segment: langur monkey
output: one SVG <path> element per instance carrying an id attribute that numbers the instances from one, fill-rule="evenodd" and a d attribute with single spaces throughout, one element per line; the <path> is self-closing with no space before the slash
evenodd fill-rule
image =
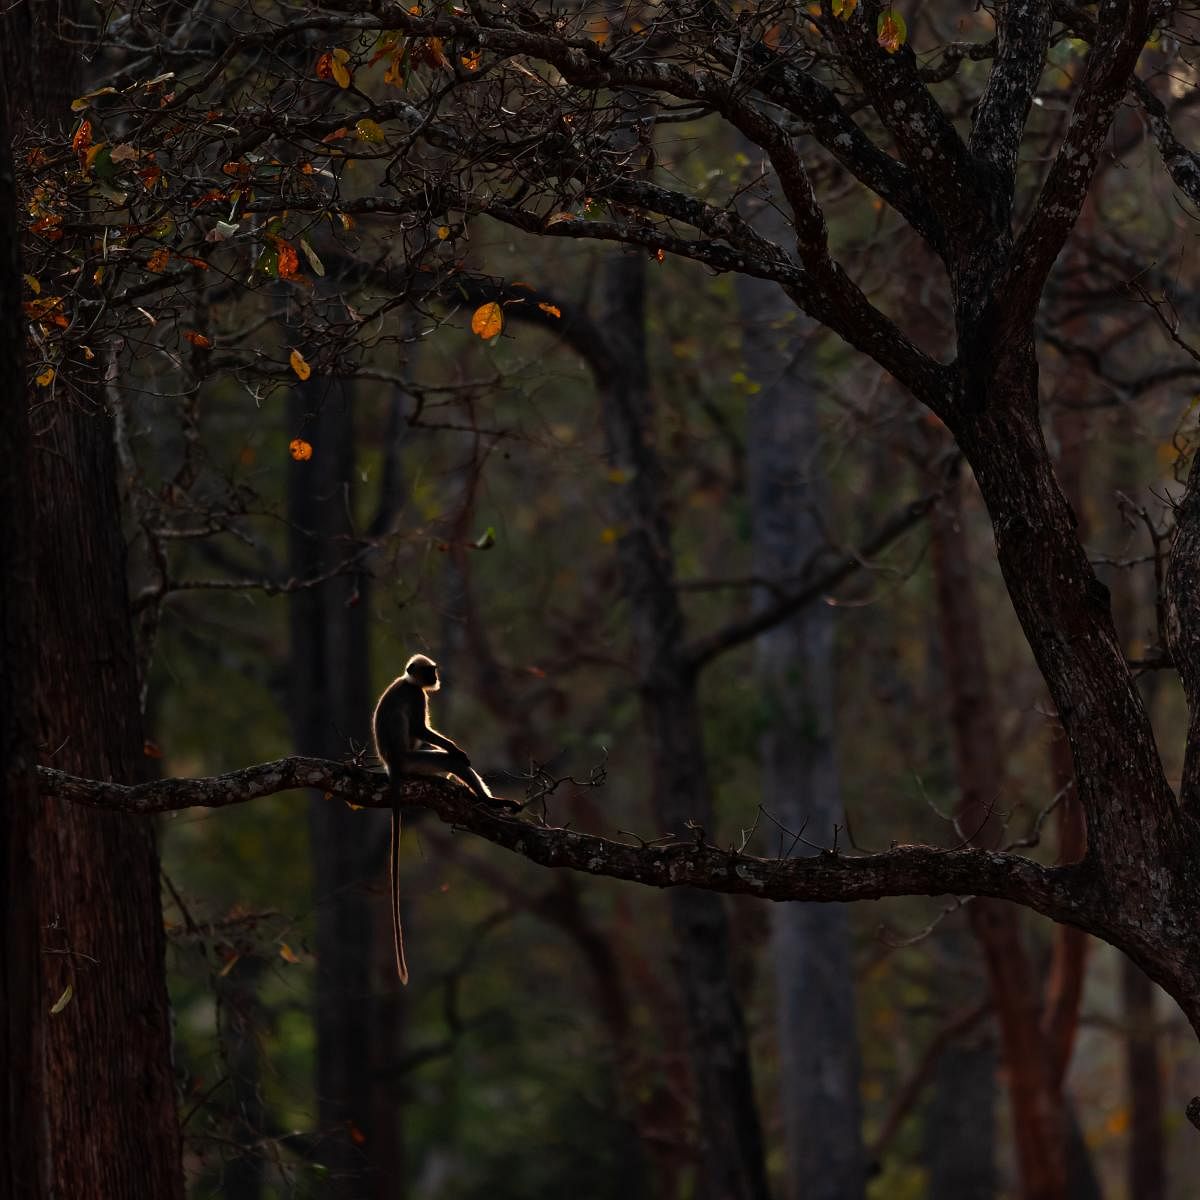
<path id="1" fill-rule="evenodd" d="M 408 984 L 408 974 L 400 915 L 398 872 L 398 860 L 401 825 L 398 779 L 405 774 L 446 776 L 451 775 L 466 783 L 481 802 L 498 807 L 513 808 L 510 803 L 492 795 L 462 749 L 450 739 L 432 728 L 429 723 L 429 693 L 440 688 L 437 664 L 425 655 L 415 654 L 407 662 L 404 674 L 393 681 L 380 697 L 373 714 L 372 723 L 376 754 L 386 768 L 391 786 L 392 814 L 389 862 L 391 905 L 396 966 L 402 984 Z"/>

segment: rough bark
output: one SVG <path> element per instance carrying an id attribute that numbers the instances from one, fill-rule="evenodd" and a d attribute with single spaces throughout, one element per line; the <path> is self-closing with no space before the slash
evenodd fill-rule
<path id="1" fill-rule="evenodd" d="M 38 990 L 27 1037 L 36 1050 L 41 1103 L 23 1117 L 37 1128 L 40 1174 L 24 1195 L 100 1195 L 157 1200 L 182 1195 L 179 1130 L 172 1073 L 157 851 L 153 825 L 117 814 L 85 813 L 68 804 L 46 798 L 29 824 L 14 831 L 20 840 L 19 877 L 13 879 L 40 950 Z M 62 366 L 50 397 L 41 395 L 31 464 L 34 501 L 31 515 L 33 580 L 38 600 L 39 659 L 34 697 L 39 753 L 58 768 L 133 782 L 142 777 L 143 745 L 137 673 L 131 633 L 111 425 L 89 385 Z M 61 138 L 79 78 L 74 48 L 58 38 L 58 6 L 9 6 L 0 17 L 0 54 L 14 132 L 49 127 Z M 73 997 L 57 1015 L 48 1012 L 70 985 Z"/>
<path id="2" fill-rule="evenodd" d="M 373 904 L 366 889 L 373 858 L 375 826 L 313 794 L 308 807 L 315 901 L 317 969 L 315 1006 L 318 1115 L 322 1138 L 318 1155 L 330 1172 L 331 1186 L 343 1200 L 370 1196 L 368 1149 L 373 1143 L 371 1024 L 364 1016 L 370 1007 Z M 289 704 L 294 743 L 300 752 L 336 757 L 369 743 L 370 702 L 364 577 L 345 575 L 289 596 L 290 649 Z M 312 459 L 288 463 L 289 570 L 297 578 L 315 577 L 343 558 L 353 529 L 354 434 L 349 396 L 326 378 L 295 387 L 288 406 L 289 437 L 302 436 L 314 446 Z"/>
<path id="3" fill-rule="evenodd" d="M 683 654 L 683 621 L 677 598 L 661 470 L 653 445 L 653 424 L 646 376 L 644 260 L 624 253 L 609 261 L 605 282 L 608 311 L 604 325 L 612 342 L 608 373 L 599 380 L 607 449 L 613 465 L 624 473 L 616 504 L 622 528 L 617 550 L 629 609 L 652 763 L 652 794 L 660 828 L 682 838 L 695 838 L 689 823 L 711 828 L 712 812 L 693 673 Z M 752 1082 L 745 1028 L 729 955 L 727 918 L 719 895 L 687 889 L 672 892 L 670 901 L 679 979 L 688 1016 L 701 1122 L 700 1194 L 718 1200 L 760 1200 L 767 1195 L 762 1140 Z"/>
<path id="4" fill-rule="evenodd" d="M 865 1194 L 866 1176 L 859 1084 L 860 1071 L 848 912 L 811 905 L 786 905 L 772 912 L 772 954 L 775 977 L 778 1065 L 787 1167 L 783 1194 L 796 1200 L 852 1200 Z M 785 298 L 768 283 L 740 279 L 738 291 L 743 323 L 743 355 L 748 375 L 762 387 L 751 401 L 747 446 L 754 574 L 761 579 L 799 578 L 826 545 L 820 514 L 824 506 L 815 386 L 802 368 L 802 337 Z M 817 602 L 760 634 L 755 644 L 756 677 L 765 726 L 759 740 L 762 769 L 762 804 L 782 825 L 820 844 L 833 844 L 835 826 L 844 824 L 836 757 L 833 608 Z M 770 605 L 775 594 L 765 589 L 755 598 L 759 609 Z M 814 853 L 801 846 L 792 852 Z"/>
<path id="5" fill-rule="evenodd" d="M 39 1127 L 28 1115 L 41 1110 L 40 1041 L 43 1018 L 35 1011 L 40 1002 L 40 956 L 37 928 L 26 908 L 35 865 L 28 861 L 28 841 L 40 808 L 36 787 L 32 692 L 36 675 L 37 647 L 34 619 L 31 520 L 30 432 L 24 380 L 17 195 L 11 157 L 5 86 L 0 86 L 0 464 L 0 624 L 0 922 L 0 1143 L 6 1150 L 0 1158 L 0 1199 L 13 1200 L 41 1196 L 38 1180 Z"/>

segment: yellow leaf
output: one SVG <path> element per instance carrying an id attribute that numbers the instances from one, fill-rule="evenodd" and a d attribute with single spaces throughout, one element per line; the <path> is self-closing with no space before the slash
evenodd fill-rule
<path id="1" fill-rule="evenodd" d="M 485 340 L 489 340 L 499 335 L 503 329 L 503 315 L 500 305 L 493 301 L 484 304 L 477 308 L 472 317 L 471 324 L 472 333 Z"/>
<path id="2" fill-rule="evenodd" d="M 350 72 L 343 63 L 339 62 L 335 59 L 331 64 L 330 70 L 333 78 L 338 84 L 340 88 L 345 89 L 350 86 L 351 79 Z"/>
<path id="3" fill-rule="evenodd" d="M 834 16 L 839 18 L 844 21 L 848 21 L 857 6 L 857 0 L 832 0 L 832 11 Z"/>
<path id="4" fill-rule="evenodd" d="M 48 387 L 53 381 L 55 377 L 55 370 L 52 366 L 48 366 L 41 373 L 36 376 L 36 382 L 39 387 Z"/>
<path id="5" fill-rule="evenodd" d="M 307 362 L 301 352 L 297 349 L 293 349 L 289 356 L 289 362 L 294 372 L 303 382 L 311 377 L 311 367 Z"/>
<path id="6" fill-rule="evenodd" d="M 382 127 L 370 118 L 363 118 L 356 122 L 355 129 L 360 139 L 369 143 L 382 143 L 385 139 L 385 133 Z"/>
<path id="7" fill-rule="evenodd" d="M 41 286 L 38 280 L 32 274 L 25 274 L 23 278 L 26 284 L 35 295 L 40 294 L 41 290 Z"/>
<path id="8" fill-rule="evenodd" d="M 295 438 L 289 444 L 289 452 L 292 458 L 296 461 L 307 461 L 312 458 L 313 450 L 311 443 L 299 438 Z"/>
<path id="9" fill-rule="evenodd" d="M 618 531 L 612 527 L 607 527 L 601 531 L 600 539 L 604 545 L 611 545 L 617 542 L 619 535 Z"/>
<path id="10" fill-rule="evenodd" d="M 287 943 L 285 942 L 280 945 L 279 955 L 286 962 L 293 964 L 299 963 L 300 959 Z"/>
<path id="11" fill-rule="evenodd" d="M 907 35 L 906 23 L 902 15 L 893 9 L 889 9 L 885 12 L 880 14 L 877 24 L 877 40 L 880 47 L 890 54 L 895 54 L 905 42 Z"/>
<path id="12" fill-rule="evenodd" d="M 545 302 L 539 302 L 538 307 L 540 310 L 555 318 L 562 318 L 561 310 L 555 305 Z"/>
<path id="13" fill-rule="evenodd" d="M 50 1010 L 50 1015 L 56 1015 L 62 1012 L 72 1000 L 74 992 L 73 985 L 68 983 Z"/>
<path id="14" fill-rule="evenodd" d="M 623 484 L 627 482 L 630 474 L 620 467 L 614 467 L 609 470 L 606 476 L 608 482 L 615 484 Z"/>
<path id="15" fill-rule="evenodd" d="M 439 240 L 446 240 L 450 235 L 450 227 L 443 225 L 438 227 L 437 232 L 437 236 Z"/>

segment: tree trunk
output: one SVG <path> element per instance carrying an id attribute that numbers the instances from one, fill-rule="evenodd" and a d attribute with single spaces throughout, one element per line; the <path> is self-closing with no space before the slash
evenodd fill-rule
<path id="1" fill-rule="evenodd" d="M 373 1132 L 370 1029 L 372 905 L 367 886 L 378 828 L 375 820 L 315 794 L 308 803 L 316 919 L 316 1065 L 319 1126 L 323 1139 L 317 1153 L 340 1200 L 358 1200 L 371 1194 L 368 1154 Z M 340 759 L 355 745 L 369 745 L 370 697 L 364 576 L 340 575 L 314 588 L 301 589 L 290 596 L 290 711 L 296 751 Z M 288 408 L 290 437 L 301 436 L 315 447 L 311 460 L 288 463 L 289 571 L 295 578 L 315 577 L 348 555 L 356 532 L 353 526 L 354 435 L 349 397 L 328 379 L 315 379 L 293 389 Z"/>
<path id="2" fill-rule="evenodd" d="M 23 364 L 24 325 L 20 307 L 19 222 L 5 93 L 0 88 L 0 464 L 0 665 L 0 919 L 4 920 L 0 950 L 0 1141 L 0 1200 L 21 1200 L 42 1195 L 38 1185 L 39 1122 L 29 1117 L 42 1109 L 41 1078 L 35 1066 L 41 1059 L 40 1041 L 44 1010 L 39 989 L 40 957 L 37 928 L 28 911 L 28 887 L 35 876 L 35 865 L 28 859 L 28 845 L 42 808 L 34 781 L 35 750 L 32 693 L 36 677 L 37 643 L 34 620 L 31 520 L 30 434 Z"/>
<path id="3" fill-rule="evenodd" d="M 606 273 L 606 312 L 603 326 L 610 342 L 609 369 L 599 382 L 609 458 L 625 478 L 616 490 L 621 533 L 618 552 L 630 615 L 652 762 L 653 797 L 660 827 L 685 839 L 694 837 L 689 821 L 711 829 L 712 812 L 693 674 L 683 658 L 683 620 L 674 586 L 674 568 L 660 465 L 653 447 L 653 428 L 646 375 L 644 262 L 639 255 L 619 253 L 611 258 Z M 706 891 L 673 888 L 668 898 L 676 941 L 676 965 L 689 1023 L 692 1067 L 697 1081 L 702 1143 L 697 1195 L 713 1200 L 763 1200 L 767 1195 L 762 1139 L 752 1081 L 744 1021 L 733 978 L 726 913 L 720 896 Z"/>
<path id="4" fill-rule="evenodd" d="M 796 1200 L 852 1200 L 865 1194 L 866 1180 L 860 1097 L 860 1066 L 848 912 L 845 906 L 778 904 L 771 911 L 780 1089 L 787 1169 L 783 1194 Z M 825 506 L 815 388 L 801 368 L 802 325 L 781 291 L 772 284 L 746 278 L 738 279 L 746 373 L 762 387 L 751 400 L 747 449 L 755 576 L 768 579 L 798 578 L 826 542 L 819 514 Z M 762 634 L 756 640 L 756 675 L 767 726 L 760 738 L 763 806 L 784 826 L 819 844 L 833 844 L 835 826 L 844 824 L 836 756 L 833 609 L 818 602 Z M 787 848 L 792 855 L 816 852 L 799 844 Z M 769 604 L 774 595 L 764 589 L 758 603 Z"/>
<path id="5" fill-rule="evenodd" d="M 24 1196 L 119 1196 L 126 1200 L 161 1200 L 182 1195 L 179 1129 L 172 1071 L 157 849 L 152 823 L 44 799 L 27 828 L 18 828 L 20 855 L 10 884 L 23 898 L 23 916 L 35 927 L 40 951 L 40 985 L 26 1035 L 36 1057 L 41 1103 L 22 1114 L 39 1136 L 40 1179 L 30 1181 Z M 40 656 L 34 694 L 39 752 L 46 763 L 71 772 L 133 783 L 143 776 L 143 743 L 137 673 L 131 631 L 111 423 L 88 382 L 62 364 L 52 394 L 39 393 L 39 427 L 31 459 L 34 502 L 31 521 Z M 57 35 L 58 6 L 10 6 L 0 18 L 4 82 L 15 135 L 33 124 L 49 124 L 59 139 L 80 79 L 73 49 Z M 49 1012 L 70 986 L 72 996 L 57 1015 Z"/>
<path id="6" fill-rule="evenodd" d="M 961 518 L 961 481 L 954 481 L 931 516 L 933 566 L 949 690 L 950 716 L 960 787 L 955 837 L 983 846 L 997 846 L 1004 799 L 1004 765 L 1000 753 L 981 624 Z M 1001 1035 L 1023 1196 L 1030 1200 L 1062 1200 L 1066 1193 L 1065 1125 L 1059 1091 L 1052 1080 L 1040 1023 L 1039 988 L 1021 939 L 1019 910 L 1001 901 L 976 897 L 968 907 L 968 921 L 983 951 Z"/>

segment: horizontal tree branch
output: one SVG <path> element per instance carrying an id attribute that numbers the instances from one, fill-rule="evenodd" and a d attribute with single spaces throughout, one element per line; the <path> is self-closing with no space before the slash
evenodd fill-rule
<path id="1" fill-rule="evenodd" d="M 1094 928 L 1096 910 L 1088 869 L 1082 866 L 1048 868 L 1018 855 L 972 848 L 948 850 L 924 845 L 901 845 L 877 854 L 851 855 L 829 850 L 812 857 L 766 859 L 713 846 L 698 829 L 695 840 L 670 839 L 637 845 L 547 825 L 529 817 L 503 814 L 475 803 L 470 789 L 439 779 L 413 778 L 402 781 L 404 803 L 431 810 L 446 824 L 464 829 L 541 865 L 631 881 L 658 888 L 688 886 L 773 900 L 844 902 L 907 895 L 984 895 L 1012 900 L 1058 921 L 1076 924 L 1104 937 L 1104 930 Z M 148 815 L 200 807 L 219 809 L 285 791 L 309 788 L 323 791 L 327 798 L 373 809 L 391 805 L 386 777 L 378 771 L 317 758 L 297 756 L 255 765 L 215 777 L 160 780 L 134 785 L 79 778 L 49 767 L 37 769 L 40 794 L 119 812 Z"/>

